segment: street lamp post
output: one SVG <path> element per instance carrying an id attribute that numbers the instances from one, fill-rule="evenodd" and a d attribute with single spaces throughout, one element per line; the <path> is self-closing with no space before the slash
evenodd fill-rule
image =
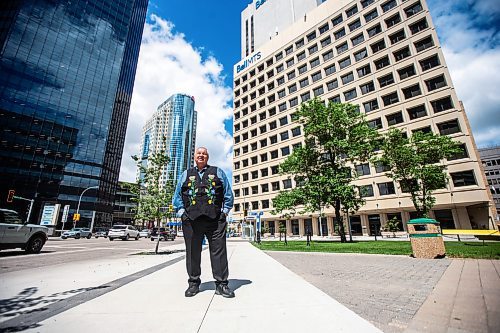
<path id="1" fill-rule="evenodd" d="M 81 194 L 79 198 L 76 214 L 79 214 L 79 209 L 81 201 L 83 194 L 88 190 L 93 189 L 97 189 L 100 187 L 98 186 L 93 186 L 86 188 Z M 76 226 L 76 222 L 75 220 L 74 227 Z"/>

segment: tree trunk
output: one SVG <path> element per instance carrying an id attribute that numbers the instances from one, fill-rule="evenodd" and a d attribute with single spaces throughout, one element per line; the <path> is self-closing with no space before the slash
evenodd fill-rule
<path id="1" fill-rule="evenodd" d="M 342 218 L 340 214 L 340 204 L 341 204 L 339 199 L 337 199 L 335 203 L 335 220 L 336 220 L 339 227 L 339 234 L 341 239 L 341 243 L 343 243 L 347 242 L 346 236 L 345 233 L 344 225 L 342 222 Z"/>

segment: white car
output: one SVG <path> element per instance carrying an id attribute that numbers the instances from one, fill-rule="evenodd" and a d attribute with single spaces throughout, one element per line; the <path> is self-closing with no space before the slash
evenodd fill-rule
<path id="1" fill-rule="evenodd" d="M 92 237 L 92 233 L 89 228 L 71 228 L 73 229 L 64 232 L 61 236 L 62 239 L 73 238 L 78 239 L 82 237 L 89 239 Z"/>
<path id="2" fill-rule="evenodd" d="M 151 231 L 148 229 L 145 229 L 141 230 L 139 234 L 140 234 L 140 238 L 141 237 L 149 238 L 151 234 Z"/>
<path id="3" fill-rule="evenodd" d="M 119 238 L 123 240 L 128 240 L 131 238 L 135 238 L 137 241 L 140 237 L 139 231 L 133 226 L 129 225 L 114 225 L 108 232 L 108 237 L 110 241 L 112 241 L 117 238 Z"/>
<path id="4" fill-rule="evenodd" d="M 21 219 L 16 211 L 5 209 L 0 209 L 0 250 L 7 249 L 21 248 L 28 253 L 39 253 L 47 240 L 48 227 L 32 224 L 24 223 Z"/>

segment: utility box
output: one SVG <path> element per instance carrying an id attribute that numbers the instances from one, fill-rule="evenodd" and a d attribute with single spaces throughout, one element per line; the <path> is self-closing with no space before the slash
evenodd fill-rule
<path id="1" fill-rule="evenodd" d="M 411 243 L 414 258 L 428 258 L 426 259 L 443 258 L 445 255 L 445 248 L 443 239 L 441 233 L 439 222 L 433 219 L 425 218 L 411 219 L 407 224 L 408 231 Z"/>

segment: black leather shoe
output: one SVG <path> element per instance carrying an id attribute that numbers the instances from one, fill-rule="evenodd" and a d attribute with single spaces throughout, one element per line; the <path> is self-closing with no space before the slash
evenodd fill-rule
<path id="1" fill-rule="evenodd" d="M 185 297 L 192 297 L 196 295 L 199 291 L 199 285 L 195 284 L 190 284 L 188 288 L 185 292 Z"/>
<path id="2" fill-rule="evenodd" d="M 223 285 L 221 284 L 216 286 L 216 291 L 214 292 L 218 295 L 220 295 L 226 298 L 231 298 L 235 297 L 235 295 L 233 291 L 227 286 L 229 285 Z"/>

